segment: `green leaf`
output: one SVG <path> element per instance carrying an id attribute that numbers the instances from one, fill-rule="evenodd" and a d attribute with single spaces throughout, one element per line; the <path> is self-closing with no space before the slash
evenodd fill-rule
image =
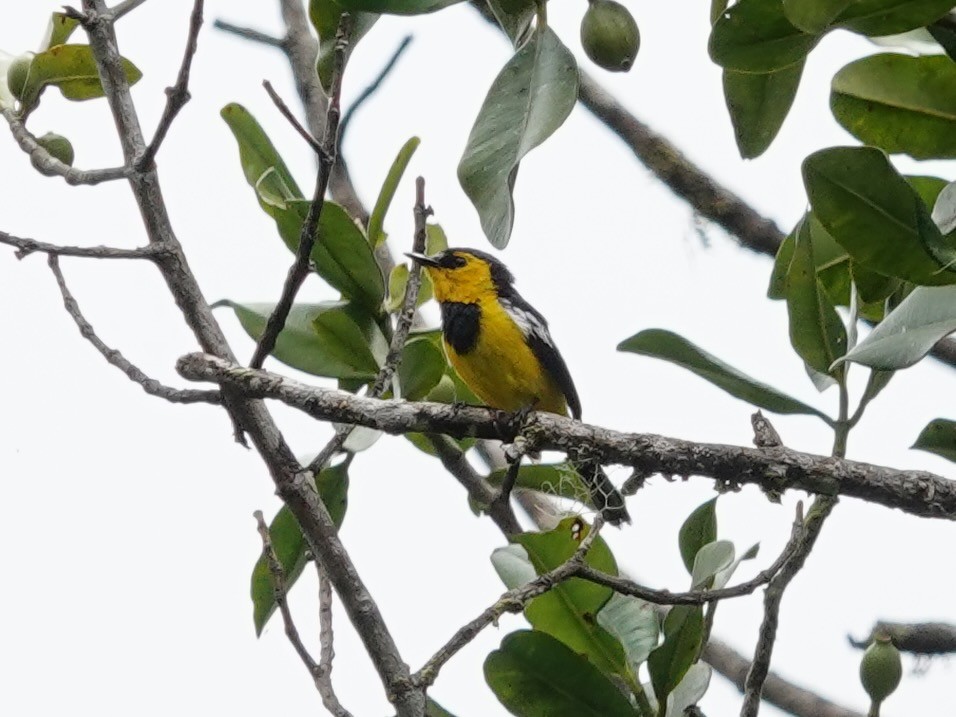
<path id="1" fill-rule="evenodd" d="M 796 234 L 805 218 L 805 216 L 784 240 L 779 247 L 776 254 L 767 293 L 767 297 L 773 300 L 786 299 L 786 278 L 793 255 L 796 238 Z"/>
<path id="2" fill-rule="evenodd" d="M 651 653 L 648 659 L 648 665 L 655 696 L 658 701 L 664 701 L 682 680 L 697 657 L 703 639 L 704 625 L 702 608 L 698 606 L 677 605 L 673 607 L 666 616 L 663 627 L 664 637 L 663 643 Z"/>
<path id="3" fill-rule="evenodd" d="M 722 540 L 717 540 L 706 544 L 697 551 L 691 572 L 691 590 L 710 589 L 713 585 L 715 576 L 728 568 L 733 564 L 735 557 L 735 549 L 732 541 Z"/>
<path id="4" fill-rule="evenodd" d="M 749 377 L 676 334 L 662 329 L 647 329 L 620 343 L 616 349 L 662 359 L 683 367 L 722 389 L 731 395 L 753 405 L 775 413 L 813 415 L 826 419 L 826 415 L 814 408 L 786 395 L 774 388 Z"/>
<path id="5" fill-rule="evenodd" d="M 946 24 L 940 23 L 934 23 L 927 26 L 926 29 L 937 43 L 941 46 L 950 58 L 956 61 L 956 28 Z"/>
<path id="6" fill-rule="evenodd" d="M 443 352 L 432 342 L 423 338 L 409 340 L 404 347 L 398 373 L 403 399 L 414 401 L 422 400 L 436 385 L 445 373 L 446 367 L 446 361 Z"/>
<path id="7" fill-rule="evenodd" d="M 717 531 L 716 504 L 717 496 L 696 508 L 683 523 L 679 533 L 679 547 L 682 559 L 688 573 L 692 573 L 697 553 L 706 545 L 716 541 Z"/>
<path id="8" fill-rule="evenodd" d="M 515 486 L 581 502 L 593 507 L 589 493 L 583 484 L 579 475 L 565 463 L 559 464 L 534 464 L 522 465 L 519 469 Z M 487 479 L 491 487 L 499 487 L 502 483 L 508 469 L 500 469 L 490 473 Z"/>
<path id="9" fill-rule="evenodd" d="M 710 21 L 711 25 L 715 24 L 722 14 L 726 11 L 729 0 L 711 0 L 710 15 Z"/>
<path id="10" fill-rule="evenodd" d="M 444 708 L 437 702 L 430 697 L 426 697 L 426 702 L 425 717 L 455 717 L 453 714 Z"/>
<path id="11" fill-rule="evenodd" d="M 33 57 L 21 95 L 21 101 L 24 107 L 33 107 L 37 102 L 42 91 L 49 85 L 58 87 L 64 97 L 69 100 L 79 101 L 102 97 L 104 93 L 101 85 L 97 67 L 91 48 L 87 45 L 68 45 L 60 44 L 37 54 Z M 135 84 L 142 76 L 141 71 L 129 60 L 121 58 L 122 68 L 129 84 Z"/>
<path id="12" fill-rule="evenodd" d="M 327 94 L 330 90 L 334 59 L 335 38 L 342 14 L 345 10 L 344 6 L 335 0 L 309 0 L 309 17 L 319 37 L 319 49 L 316 65 L 316 69 L 321 85 Z M 354 50 L 359 41 L 363 38 L 379 18 L 378 15 L 359 12 L 351 12 L 352 22 L 352 30 L 346 50 L 346 61 Z"/>
<path id="13" fill-rule="evenodd" d="M 904 153 L 917 159 L 956 158 L 956 63 L 944 56 L 927 56 L 913 57 L 899 54 L 885 53 L 862 58 L 843 67 L 833 78 L 830 102 L 833 115 L 845 129 L 866 144 L 874 145 L 890 153 Z"/>
<path id="14" fill-rule="evenodd" d="M 667 704 L 667 714 L 679 717 L 685 714 L 686 708 L 697 704 L 707 691 L 712 673 L 712 668 L 705 663 L 697 662 L 690 667 L 685 675 L 677 686 L 669 696 Z"/>
<path id="15" fill-rule="evenodd" d="M 929 210 L 914 189 L 892 166 L 883 152 L 872 147 L 837 147 L 818 151 L 806 158 L 803 164 L 803 177 L 813 212 L 827 231 L 844 247 L 853 259 L 869 269 L 884 275 L 897 277 L 917 284 L 936 285 L 956 282 L 956 273 L 941 272 L 938 264 L 926 250 L 921 232 L 926 230 L 926 223 L 918 218 L 920 214 L 928 216 Z"/>
<path id="16" fill-rule="evenodd" d="M 325 302 L 317 304 L 298 304 L 293 307 L 279 336 L 272 354 L 278 360 L 294 368 L 314 375 L 335 378 L 370 380 L 377 375 L 379 364 L 370 346 L 368 334 L 377 331 L 372 320 L 354 307 L 342 302 Z M 274 304 L 243 304 L 227 300 L 216 302 L 213 307 L 226 306 L 232 308 L 244 329 L 254 340 L 258 340 L 274 308 Z"/>
<path id="17" fill-rule="evenodd" d="M 646 661 L 649 654 L 657 646 L 659 630 L 659 622 L 655 606 L 647 601 L 631 596 L 615 593 L 597 614 L 597 622 L 621 643 L 632 672 L 636 675 L 639 667 Z"/>
<path id="18" fill-rule="evenodd" d="M 785 16 L 792 25 L 808 33 L 822 33 L 831 23 L 853 0 L 783 0 L 783 8 Z"/>
<path id="19" fill-rule="evenodd" d="M 240 162 L 247 181 L 255 189 L 263 180 L 275 195 L 279 195 L 282 200 L 304 197 L 287 167 L 261 126 L 246 108 L 236 103 L 230 103 L 223 107 L 220 114 L 231 130 L 239 148 Z"/>
<path id="20" fill-rule="evenodd" d="M 416 15 L 434 12 L 462 1 L 460 0 L 337 0 L 346 11 L 359 11 L 383 14 L 406 15 Z"/>
<path id="21" fill-rule="evenodd" d="M 765 73 L 782 69 L 802 61 L 821 39 L 819 35 L 806 33 L 792 25 L 784 14 L 782 3 L 774 0 L 740 0 L 721 15 L 713 26 L 709 42 L 709 52 L 713 61 L 726 69 L 748 72 Z"/>
<path id="22" fill-rule="evenodd" d="M 434 255 L 448 248 L 448 239 L 442 227 L 438 224 L 426 224 L 426 255 Z"/>
<path id="23" fill-rule="evenodd" d="M 527 552 L 523 546 L 513 543 L 497 548 L 493 551 L 490 558 L 493 566 L 502 581 L 509 591 L 526 585 L 537 577 L 537 573 L 528 556 Z"/>
<path id="24" fill-rule="evenodd" d="M 76 29 L 80 26 L 80 22 L 75 18 L 60 12 L 54 12 L 51 16 L 46 35 L 40 46 L 42 51 L 58 45 L 65 44 Z"/>
<path id="25" fill-rule="evenodd" d="M 791 343 L 796 352 L 811 368 L 820 373 L 831 375 L 839 380 L 843 370 L 832 370 L 833 363 L 847 351 L 847 336 L 845 327 L 829 297 L 823 291 L 817 277 L 809 222 L 805 222 L 797 235 L 794 254 L 787 277 L 787 302 Z"/>
<path id="26" fill-rule="evenodd" d="M 511 714 L 521 717 L 635 717 L 639 715 L 616 685 L 588 660 L 549 635 L 536 631 L 515 631 L 504 638 L 500 648 L 491 652 L 484 662 L 485 679 L 499 700 Z"/>
<path id="27" fill-rule="evenodd" d="M 534 0 L 488 0 L 488 5 L 499 24 L 511 41 L 514 47 L 519 47 L 527 36 L 536 13 L 536 4 Z"/>
<path id="28" fill-rule="evenodd" d="M 287 506 L 282 506 L 270 524 L 270 534 L 274 549 L 283 569 L 286 591 L 290 589 L 300 576 L 307 561 L 308 545 L 297 522 Z M 349 480 L 347 464 L 342 463 L 325 469 L 317 476 L 317 485 L 320 495 L 337 527 L 341 526 L 347 508 Z M 253 569 L 251 581 L 251 595 L 253 603 L 253 615 L 256 635 L 260 636 L 264 627 L 276 608 L 273 578 L 265 556 L 260 556 Z"/>
<path id="29" fill-rule="evenodd" d="M 912 366 L 928 353 L 938 341 L 956 330 L 956 286 L 942 287 L 918 287 L 878 324 L 868 336 L 844 356 L 843 360 L 857 362 L 880 370 L 894 370 Z"/>
<path id="30" fill-rule="evenodd" d="M 805 62 L 801 60 L 789 66 L 770 73 L 750 73 L 725 69 L 723 73 L 723 85 L 726 102 L 734 129 L 738 149 L 742 158 L 749 159 L 759 156 L 768 148 L 778 133 L 791 107 L 797 91 Z"/>
<path id="31" fill-rule="evenodd" d="M 956 421 L 938 418 L 933 420 L 924 427 L 912 448 L 936 454 L 951 461 L 956 462 Z"/>
<path id="32" fill-rule="evenodd" d="M 531 150 L 543 142 L 561 126 L 575 105 L 577 97 L 578 76 L 575 58 L 549 27 L 535 32 L 531 39 L 516 52 L 493 82 L 473 127 L 458 167 L 459 182 L 478 212 L 484 232 L 491 243 L 499 249 L 507 246 L 513 225 L 515 208 L 512 193 L 520 161 Z"/>
<path id="33" fill-rule="evenodd" d="M 943 185 L 932 203 L 933 207 L 931 217 L 933 221 L 938 227 L 941 233 L 948 236 L 956 232 L 956 181 Z"/>
<path id="34" fill-rule="evenodd" d="M 385 217 L 393 199 L 398 186 L 411 159 L 420 143 L 420 138 L 412 137 L 403 145 L 390 168 L 370 216 L 367 231 L 368 237 L 373 247 L 377 248 L 388 238 L 383 229 Z"/>
<path id="35" fill-rule="evenodd" d="M 831 25 L 869 36 L 882 36 L 898 34 L 926 26 L 946 14 L 952 7 L 951 0 L 857 0 L 849 4 Z"/>
<path id="36" fill-rule="evenodd" d="M 628 678 L 630 674 L 621 644 L 596 623 L 596 615 L 613 594 L 611 589 L 577 578 L 571 578 L 531 601 L 525 608 L 525 616 L 534 628 L 557 638 L 574 651 L 584 655 L 603 672 Z M 513 541 L 524 547 L 532 564 L 539 575 L 554 569 L 568 560 L 577 549 L 580 540 L 576 538 L 577 529 L 585 525 L 580 518 L 573 517 L 562 520 L 554 530 L 544 533 L 523 533 L 513 537 Z M 585 558 L 586 564 L 611 575 L 618 575 L 616 562 L 604 540 L 599 536 Z"/>
<path id="37" fill-rule="evenodd" d="M 725 587 L 741 562 L 753 559 L 759 554 L 759 543 L 753 545 L 739 557 L 731 561 L 729 565 L 716 572 L 713 580 L 710 585 L 710 589 L 719 589 Z"/>

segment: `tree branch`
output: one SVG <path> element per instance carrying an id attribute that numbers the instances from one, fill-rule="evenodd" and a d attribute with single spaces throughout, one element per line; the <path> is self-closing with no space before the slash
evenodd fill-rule
<path id="1" fill-rule="evenodd" d="M 413 39 L 412 35 L 406 35 L 402 40 L 374 80 L 358 95 L 343 116 L 340 126 L 340 133 L 344 138 L 351 121 L 356 113 L 376 92 L 395 67 L 398 61 L 410 45 Z"/>
<path id="2" fill-rule="evenodd" d="M 92 326 L 84 317 L 77 302 L 67 286 L 64 276 L 59 266 L 58 256 L 52 252 L 48 258 L 49 265 L 54 275 L 61 293 L 65 309 L 77 325 L 83 338 L 90 342 L 109 363 L 122 371 L 131 380 L 141 386 L 146 393 L 162 398 L 173 403 L 187 404 L 196 403 L 220 404 L 223 400 L 219 391 L 180 390 L 164 385 L 150 377 L 124 357 L 121 352 L 106 345 L 96 334 Z"/>
<path id="3" fill-rule="evenodd" d="M 310 270 L 311 253 L 315 245 L 318 225 L 332 168 L 337 152 L 338 132 L 341 90 L 352 19 L 347 13 L 343 13 L 336 35 L 331 97 L 327 111 L 325 133 L 318 159 L 318 169 L 313 197 L 301 229 L 295 260 L 288 273 L 280 298 L 268 319 L 265 329 L 259 339 L 249 365 L 253 368 L 260 368 L 266 357 L 270 354 L 290 312 L 296 295 Z"/>
<path id="4" fill-rule="evenodd" d="M 335 717 L 352 717 L 351 713 L 343 707 L 334 691 L 331 677 L 334 654 L 333 644 L 334 640 L 332 617 L 332 587 L 328 577 L 321 565 L 316 561 L 319 584 L 320 657 L 317 671 L 314 678 L 325 708 Z"/>
<path id="5" fill-rule="evenodd" d="M 23 259 L 33 253 L 38 252 L 58 256 L 67 256 L 98 259 L 146 259 L 155 260 L 164 251 L 164 247 L 156 244 L 134 249 L 128 249 L 104 246 L 88 247 L 65 246 L 52 244 L 12 235 L 6 232 L 0 231 L 0 243 L 18 248 L 14 255 L 19 259 Z"/>
<path id="6" fill-rule="evenodd" d="M 204 0 L 195 0 L 191 17 L 186 46 L 175 85 L 166 89 L 167 102 L 152 140 L 143 153 L 136 161 L 136 169 L 141 170 L 150 167 L 175 118 L 191 97 L 188 88 L 192 61 L 198 49 L 198 37 L 203 21 Z"/>
<path id="7" fill-rule="evenodd" d="M 848 635 L 848 640 L 851 646 L 864 650 L 878 633 L 889 635 L 893 643 L 899 650 L 918 655 L 930 656 L 956 653 L 956 625 L 939 622 L 905 623 L 878 621 L 864 640 L 856 640 Z"/>
<path id="8" fill-rule="evenodd" d="M 233 34 L 243 39 L 284 50 L 285 46 L 283 39 L 262 32 L 251 28 L 236 25 L 220 19 L 216 19 L 213 24 L 215 28 L 228 33 Z"/>
<path id="9" fill-rule="evenodd" d="M 647 473 L 687 476 L 696 475 L 712 478 L 724 485 L 756 484 L 775 491 L 794 489 L 814 493 L 855 497 L 923 517 L 956 519 L 956 482 L 925 471 L 905 471 L 843 459 L 813 455 L 784 448 L 762 449 L 716 444 L 698 443 L 648 434 L 624 433 L 583 423 L 564 417 L 541 412 L 531 414 L 522 430 L 540 450 L 577 451 L 584 449 L 601 463 L 633 466 Z M 276 399 L 320 419 L 363 425 L 395 434 L 410 432 L 442 433 L 456 437 L 476 437 L 512 441 L 516 434 L 509 415 L 488 408 L 420 402 L 388 401 L 355 396 L 333 389 L 312 387 L 268 371 L 248 369 L 215 357 L 193 354 L 179 358 L 176 369 L 188 380 L 211 381 L 241 391 L 251 397 Z"/>

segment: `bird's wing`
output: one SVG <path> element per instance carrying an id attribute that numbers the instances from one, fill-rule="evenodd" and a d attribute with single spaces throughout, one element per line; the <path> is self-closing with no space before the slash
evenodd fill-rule
<path id="1" fill-rule="evenodd" d="M 509 297 L 499 297 L 502 306 L 522 332 L 536 357 L 563 393 L 574 418 L 581 419 L 581 407 L 578 395 L 569 371 L 550 334 L 546 319 L 535 309 L 516 293 L 512 293 Z"/>

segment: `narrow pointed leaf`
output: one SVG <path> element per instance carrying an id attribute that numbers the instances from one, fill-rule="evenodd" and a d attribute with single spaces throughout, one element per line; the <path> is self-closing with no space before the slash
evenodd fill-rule
<path id="1" fill-rule="evenodd" d="M 825 414 L 814 408 L 746 375 L 676 334 L 662 329 L 647 329 L 618 344 L 618 350 L 641 354 L 665 360 L 687 369 L 734 396 L 753 405 L 775 413 L 813 415 L 826 419 Z"/>
<path id="2" fill-rule="evenodd" d="M 420 138 L 412 137 L 403 145 L 390 168 L 369 218 L 367 233 L 372 246 L 377 248 L 385 241 L 386 235 L 383 229 L 385 218 L 398 186 L 411 159 L 420 143 Z"/>
<path id="3" fill-rule="evenodd" d="M 862 58 L 843 67 L 833 78 L 830 103 L 835 118 L 848 131 L 863 142 L 880 148 L 890 153 L 904 153 L 917 159 L 956 158 L 956 63 L 946 56 L 914 56 L 886 53 Z"/>
<path id="4" fill-rule="evenodd" d="M 709 42 L 709 50 L 712 60 L 723 68 L 746 72 L 764 73 L 779 70 L 802 61 L 821 39 L 817 34 L 806 33 L 792 25 L 785 16 L 781 2 L 765 0 L 740 0 L 721 15 L 713 26 Z"/>
<path id="5" fill-rule="evenodd" d="M 277 176 L 278 185 L 286 187 L 289 195 L 283 198 L 303 198 L 303 195 L 290 171 L 262 127 L 246 108 L 236 103 L 230 103 L 223 107 L 220 114 L 227 124 L 238 144 L 241 165 L 247 181 L 253 187 L 272 170 Z"/>
<path id="6" fill-rule="evenodd" d="M 814 214 L 830 234 L 845 248 L 852 258 L 871 270 L 918 284 L 933 285 L 956 283 L 956 273 L 943 271 L 926 249 L 921 231 L 926 232 L 927 224 L 919 218 L 920 213 L 929 216 L 929 210 L 913 187 L 894 169 L 883 152 L 871 147 L 837 147 L 818 151 L 805 159 L 803 166 L 804 181 Z"/>
<path id="7" fill-rule="evenodd" d="M 898 34 L 926 26 L 946 14 L 952 7 L 951 0 L 857 0 L 848 5 L 844 11 L 833 21 L 832 26 L 875 37 Z"/>
<path id="8" fill-rule="evenodd" d="M 512 193 L 521 159 L 531 150 L 543 142 L 561 126 L 575 105 L 577 97 L 578 75 L 574 56 L 561 42 L 552 30 L 535 31 L 532 38 L 515 53 L 492 84 L 473 127 L 458 168 L 459 182 L 478 212 L 482 227 L 489 241 L 497 248 L 504 248 L 509 241 L 514 221 L 515 208 Z"/>
<path id="9" fill-rule="evenodd" d="M 805 62 L 801 60 L 789 66 L 769 73 L 749 73 L 725 69 L 723 73 L 723 89 L 734 130 L 739 153 L 744 160 L 754 158 L 764 153 L 778 133 L 791 107 L 797 91 Z"/>
<path id="10" fill-rule="evenodd" d="M 783 0 L 783 6 L 784 12 L 789 22 L 796 27 L 808 33 L 819 33 L 825 30 L 831 23 L 853 0 Z"/>
<path id="11" fill-rule="evenodd" d="M 299 525 L 287 506 L 282 506 L 270 524 L 270 535 L 276 554 L 283 569 L 286 590 L 290 589 L 300 575 L 307 562 L 308 545 Z M 319 494 L 337 527 L 341 526 L 347 508 L 349 479 L 346 464 L 341 464 L 324 469 L 316 478 Z M 260 556 L 253 569 L 251 581 L 251 595 L 253 603 L 253 617 L 257 636 L 261 635 L 262 630 L 276 608 L 274 584 L 268 563 L 264 556 Z"/>
<path id="12" fill-rule="evenodd" d="M 682 680 L 697 657 L 703 637 L 703 609 L 699 606 L 678 605 L 672 608 L 665 619 L 663 629 L 665 637 L 663 643 L 651 653 L 648 659 L 648 665 L 655 696 L 658 701 L 666 700 L 668 696 Z"/>
<path id="13" fill-rule="evenodd" d="M 913 365 L 926 355 L 939 340 L 956 331 L 956 286 L 942 287 L 918 287 L 897 306 L 871 333 L 843 358 L 881 370 L 895 370 Z"/>
<path id="14" fill-rule="evenodd" d="M 587 659 L 545 633 L 537 631 L 518 631 L 506 636 L 499 649 L 491 652 L 485 660 L 484 671 L 486 681 L 500 701 L 512 715 L 519 717 L 636 717 L 640 714 L 630 704 L 618 687 Z"/>
<path id="15" fill-rule="evenodd" d="M 774 300 L 786 299 L 786 278 L 792 259 L 796 238 L 796 234 L 805 218 L 804 217 L 784 240 L 777 251 L 767 292 L 767 297 Z"/>
<path id="16" fill-rule="evenodd" d="M 924 427 L 912 448 L 933 453 L 956 463 L 956 421 L 940 418 L 936 418 Z"/>
<path id="17" fill-rule="evenodd" d="M 73 33 L 80 25 L 79 20 L 60 12 L 53 12 L 51 18 L 50 23 L 47 29 L 46 35 L 40 45 L 41 51 L 49 49 L 57 45 L 65 44 Z"/>
<path id="18" fill-rule="evenodd" d="M 712 543 L 717 539 L 716 496 L 697 507 L 685 520 L 680 529 L 678 539 L 681 556 L 688 573 L 692 573 L 697 553 L 706 545 Z"/>

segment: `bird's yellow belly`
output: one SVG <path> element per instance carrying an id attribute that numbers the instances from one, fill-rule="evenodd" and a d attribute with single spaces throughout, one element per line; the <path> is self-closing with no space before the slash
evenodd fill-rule
<path id="1" fill-rule="evenodd" d="M 509 411 L 514 411 L 527 407 L 563 415 L 567 415 L 567 404 L 562 392 L 540 364 L 537 358 L 525 342 L 517 326 L 505 316 L 483 321 L 476 345 L 464 354 L 460 354 L 445 341 L 444 346 L 449 361 L 462 379 L 481 401 L 491 407 Z"/>

